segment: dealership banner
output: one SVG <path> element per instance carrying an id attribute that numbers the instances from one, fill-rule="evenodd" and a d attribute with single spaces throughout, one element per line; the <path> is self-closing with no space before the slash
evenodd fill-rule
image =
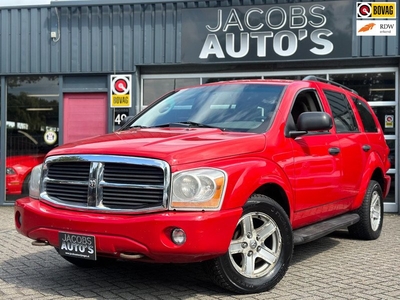
<path id="1" fill-rule="evenodd" d="M 353 22 L 355 15 L 355 1 L 332 1 L 289 4 L 261 5 L 227 7 L 182 9 L 182 35 L 181 56 L 182 62 L 189 63 L 239 61 L 243 62 L 260 61 L 272 61 L 339 58 L 351 57 L 353 29 Z"/>

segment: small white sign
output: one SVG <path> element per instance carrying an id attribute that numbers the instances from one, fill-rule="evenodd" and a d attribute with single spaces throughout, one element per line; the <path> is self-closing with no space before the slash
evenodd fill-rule
<path id="1" fill-rule="evenodd" d="M 394 115 L 385 115 L 385 128 L 394 128 Z"/>
<path id="2" fill-rule="evenodd" d="M 47 130 L 44 135 L 44 139 L 45 143 L 49 145 L 53 145 L 57 140 L 57 133 L 51 130 Z"/>
<path id="3" fill-rule="evenodd" d="M 396 20 L 357 20 L 356 23 L 357 36 L 396 36 Z"/>

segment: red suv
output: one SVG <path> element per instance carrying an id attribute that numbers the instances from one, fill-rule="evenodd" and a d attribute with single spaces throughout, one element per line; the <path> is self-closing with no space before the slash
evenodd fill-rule
<path id="1" fill-rule="evenodd" d="M 383 203 L 390 186 L 388 148 L 379 122 L 367 102 L 353 91 L 336 83 L 311 76 L 299 81 L 279 80 L 249 80 L 215 83 L 173 91 L 155 102 L 135 117 L 129 118 L 119 131 L 59 147 L 50 152 L 42 165 L 33 170 L 29 196 L 15 202 L 15 219 L 17 231 L 32 239 L 34 245 L 51 245 L 68 261 L 78 266 L 90 266 L 116 259 L 136 261 L 172 263 L 203 262 L 214 281 L 222 287 L 237 293 L 254 293 L 268 290 L 277 284 L 287 271 L 295 245 L 311 241 L 341 228 L 347 228 L 352 237 L 369 240 L 379 238 L 383 220 Z"/>

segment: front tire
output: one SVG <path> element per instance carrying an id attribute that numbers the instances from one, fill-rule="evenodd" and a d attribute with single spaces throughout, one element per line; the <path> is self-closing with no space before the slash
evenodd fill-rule
<path id="1" fill-rule="evenodd" d="M 359 222 L 349 227 L 349 232 L 351 236 L 358 239 L 369 240 L 375 240 L 380 236 L 382 228 L 383 222 L 383 197 L 381 188 L 377 181 L 371 180 L 370 182 L 361 207 L 356 211 L 359 214 L 360 218 Z"/>
<path id="2" fill-rule="evenodd" d="M 248 293 L 256 293 L 266 291 L 274 287 L 284 276 L 288 268 L 293 252 L 293 237 L 291 225 L 286 213 L 277 203 L 270 198 L 262 195 L 253 195 L 249 200 L 244 209 L 242 216 L 238 222 L 227 253 L 206 263 L 207 270 L 217 285 L 234 292 L 243 294 Z"/>

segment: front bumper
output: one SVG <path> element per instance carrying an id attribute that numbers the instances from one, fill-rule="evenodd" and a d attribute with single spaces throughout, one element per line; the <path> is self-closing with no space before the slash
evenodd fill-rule
<path id="1" fill-rule="evenodd" d="M 120 258 L 122 254 L 144 255 L 145 259 L 156 262 L 194 262 L 209 259 L 223 254 L 227 252 L 234 231 L 242 212 L 241 208 L 226 211 L 208 212 L 181 212 L 167 211 L 159 213 L 132 215 L 98 213 L 75 211 L 56 208 L 37 200 L 27 197 L 15 201 L 15 224 L 18 232 L 32 239 L 39 241 L 44 241 L 57 248 L 59 247 L 59 232 L 65 232 L 95 236 L 97 253 L 98 256 L 109 256 Z M 171 231 L 176 228 L 182 228 L 186 233 L 186 242 L 179 247 L 171 241 Z"/>

